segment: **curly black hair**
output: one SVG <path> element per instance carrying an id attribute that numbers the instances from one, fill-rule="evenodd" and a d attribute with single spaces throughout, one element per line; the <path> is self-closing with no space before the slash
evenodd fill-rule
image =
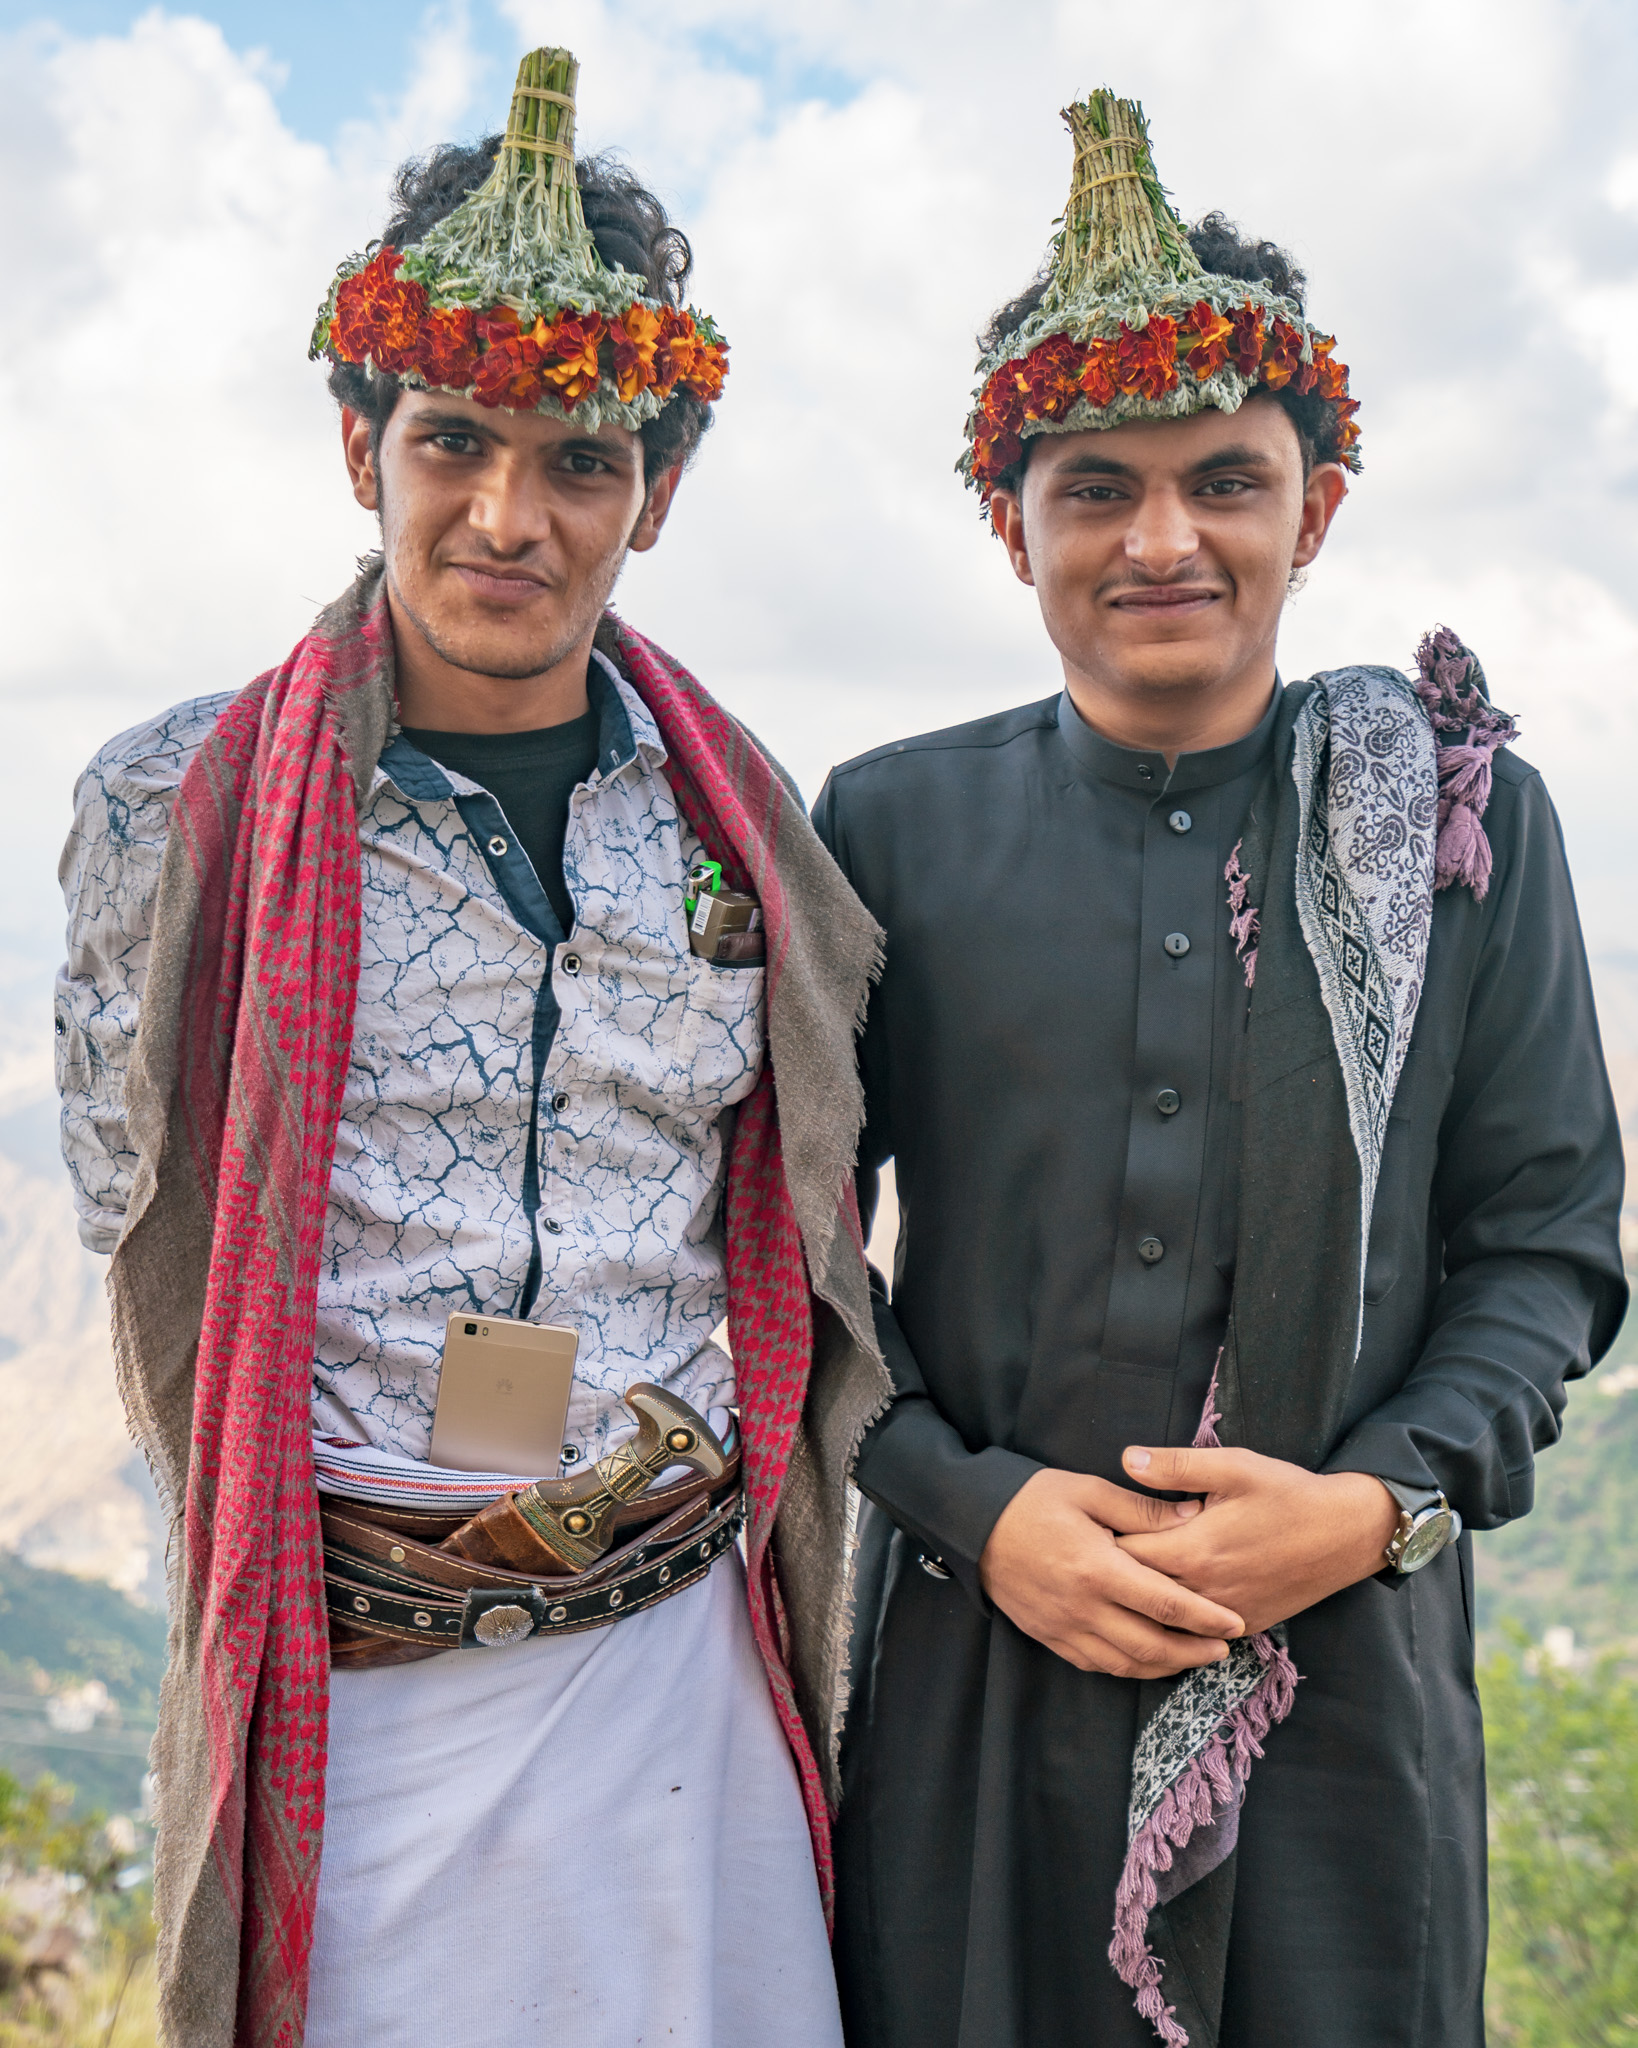
<path id="1" fill-rule="evenodd" d="M 679 306 L 692 270 L 694 256 L 686 235 L 672 223 L 662 203 L 618 158 L 605 154 L 577 160 L 575 170 L 586 222 L 604 264 L 621 267 L 645 279 L 648 295 L 669 306 Z M 393 181 L 391 219 L 372 249 L 385 246 L 401 249 L 416 243 L 482 184 L 493 166 L 503 140 L 498 133 L 473 146 L 446 145 L 400 166 Z M 641 427 L 645 483 L 671 468 L 689 463 L 711 421 L 710 407 L 686 393 L 676 392 L 658 417 Z M 378 449 L 381 433 L 405 386 L 396 377 L 370 374 L 363 365 L 331 363 L 328 386 L 337 402 L 370 420 L 372 445 Z"/>
<path id="2" fill-rule="evenodd" d="M 1270 241 L 1249 239 L 1220 211 L 1210 212 L 1187 231 L 1190 244 L 1205 272 L 1263 284 L 1304 311 L 1307 277 L 1289 254 Z M 1288 386 L 1268 393 L 1290 417 L 1301 449 L 1305 480 L 1317 462 L 1340 460 L 1340 421 L 1335 402 L 1312 392 L 1302 396 Z M 981 352 L 987 355 L 1001 348 L 1041 303 L 1051 276 L 1050 261 L 1018 296 L 996 311 L 978 337 Z M 995 488 L 1018 491 L 1036 438 L 1026 441 L 1021 457 L 1000 474 Z"/>

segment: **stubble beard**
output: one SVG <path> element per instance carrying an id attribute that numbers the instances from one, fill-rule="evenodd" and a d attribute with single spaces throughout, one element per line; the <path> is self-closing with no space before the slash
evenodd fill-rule
<path id="1" fill-rule="evenodd" d="M 492 657 L 476 657 L 439 629 L 410 601 L 395 570 L 393 540 L 383 504 L 381 511 L 384 558 L 388 583 L 398 607 L 432 652 L 453 669 L 496 680 L 526 682 L 563 664 L 596 626 L 615 587 L 627 556 L 626 542 L 622 542 L 582 584 L 568 619 L 562 622 L 550 646 L 497 667 Z"/>

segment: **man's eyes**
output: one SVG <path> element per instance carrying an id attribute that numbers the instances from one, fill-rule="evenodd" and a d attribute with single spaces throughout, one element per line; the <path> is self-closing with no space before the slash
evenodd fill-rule
<path id="1" fill-rule="evenodd" d="M 1077 485 L 1072 495 L 1079 500 L 1103 505 L 1121 502 L 1131 494 L 1120 486 L 1106 483 Z M 1198 494 L 1218 498 L 1227 498 L 1244 494 L 1252 487 L 1248 479 L 1226 476 L 1208 478 L 1198 488 Z"/>
<path id="2" fill-rule="evenodd" d="M 566 458 L 565 467 L 574 475 L 590 475 L 608 471 L 611 464 L 585 451 L 576 451 Z"/>
<path id="3" fill-rule="evenodd" d="M 462 455 L 479 451 L 479 444 L 475 436 L 455 431 L 434 434 L 431 438 L 431 444 L 447 454 Z"/>

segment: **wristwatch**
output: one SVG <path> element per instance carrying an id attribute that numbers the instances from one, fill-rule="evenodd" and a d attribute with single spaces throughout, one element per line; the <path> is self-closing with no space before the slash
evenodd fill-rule
<path id="1" fill-rule="evenodd" d="M 1384 1552 L 1389 1568 L 1402 1576 L 1421 1570 L 1462 1533 L 1460 1513 L 1450 1507 L 1443 1493 L 1435 1488 L 1410 1488 L 1390 1480 L 1382 1480 L 1402 1510 L 1398 1525 Z"/>

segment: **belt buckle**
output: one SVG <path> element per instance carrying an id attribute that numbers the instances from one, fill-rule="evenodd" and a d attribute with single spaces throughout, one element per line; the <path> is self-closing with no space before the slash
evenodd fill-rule
<path id="1" fill-rule="evenodd" d="M 472 1588 L 465 1593 L 460 1632 L 460 1648 L 500 1648 L 514 1645 L 532 1637 L 546 1619 L 547 1605 L 543 1592 L 531 1585 L 514 1588 Z"/>

